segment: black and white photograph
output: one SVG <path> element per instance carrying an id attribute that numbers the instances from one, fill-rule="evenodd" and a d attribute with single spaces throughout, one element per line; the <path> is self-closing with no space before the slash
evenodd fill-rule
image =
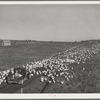
<path id="1" fill-rule="evenodd" d="M 81 93 L 100 93 L 100 4 L 42 4 L 1 4 L 0 2 L 0 94 L 44 94 L 51 93 L 49 94 L 62 93 L 72 93 L 76 94 Z"/>

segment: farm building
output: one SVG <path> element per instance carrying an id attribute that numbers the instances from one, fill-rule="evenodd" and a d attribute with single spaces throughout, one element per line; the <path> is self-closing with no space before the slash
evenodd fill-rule
<path id="1" fill-rule="evenodd" d="M 2 46 L 11 46 L 11 41 L 9 40 L 2 40 L 1 43 Z"/>

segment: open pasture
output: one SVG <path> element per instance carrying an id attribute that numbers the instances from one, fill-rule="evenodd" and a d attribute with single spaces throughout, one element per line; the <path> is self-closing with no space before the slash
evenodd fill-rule
<path id="1" fill-rule="evenodd" d="M 29 62 L 37 61 L 42 60 L 49 57 L 54 54 L 59 52 L 64 51 L 69 48 L 75 44 L 77 43 L 71 43 L 57 42 L 59 43 L 55 42 L 34 42 L 36 43 L 32 43 L 28 44 L 30 43 L 15 45 L 5 47 L 7 46 L 2 47 L 4 46 L 0 46 L 0 70 L 4 70 L 14 67 L 24 64 L 24 65 L 28 63 Z"/>
<path id="2" fill-rule="evenodd" d="M 33 43 L 32 45 L 31 43 L 29 48 L 29 44 L 25 45 L 18 45 L 14 47 L 16 47 L 16 49 L 12 49 L 16 51 L 17 51 L 15 54 L 11 53 L 13 58 L 16 54 L 18 56 L 19 54 L 18 52 L 22 52 L 20 55 L 23 59 L 26 56 L 28 60 L 26 60 L 26 62 L 17 63 L 16 66 L 16 67 L 19 65 L 23 67 L 23 63 L 25 65 L 28 70 L 28 72 L 33 76 L 22 85 L 21 86 L 17 85 L 9 85 L 5 84 L 4 86 L 1 86 L 0 92 L 3 93 L 19 93 L 21 92 L 20 89 L 23 89 L 23 93 L 88 93 L 95 93 L 100 92 L 100 84 L 99 86 L 100 80 L 100 43 L 97 41 L 88 41 L 87 42 L 83 42 L 63 43 L 56 43 L 58 42 L 52 43 L 47 42 L 45 43 L 39 43 L 35 44 L 32 48 Z M 10 51 L 14 46 L 13 47 L 6 47 L 3 49 Z M 29 56 L 28 51 L 28 50 L 31 52 L 29 52 L 31 56 L 32 57 Z M 10 90 L 11 86 L 14 89 Z M 35 56 L 37 56 L 37 58 L 32 58 Z M 5 49 L 5 48 L 9 48 L 10 49 Z M 18 50 L 17 47 L 18 47 L 19 47 Z M 16 64 L 14 63 L 13 63 L 14 65 Z M 26 50 L 25 48 L 26 46 Z M 33 49 L 33 53 L 32 51 Z"/>

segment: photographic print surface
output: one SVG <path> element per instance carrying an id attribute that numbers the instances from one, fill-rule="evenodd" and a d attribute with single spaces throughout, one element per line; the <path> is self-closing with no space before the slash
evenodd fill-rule
<path id="1" fill-rule="evenodd" d="M 69 4 L 49 4 L 51 5 L 45 4 L 32 4 L 30 5 L 26 4 L 24 5 L 0 5 L 0 93 L 26 93 L 32 93 L 30 94 L 38 93 L 42 94 L 49 93 L 98 93 L 100 92 L 100 4 L 75 4 L 77 5 Z"/>

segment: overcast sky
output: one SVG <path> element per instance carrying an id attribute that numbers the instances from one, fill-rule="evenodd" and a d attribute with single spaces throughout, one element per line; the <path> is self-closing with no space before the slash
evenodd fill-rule
<path id="1" fill-rule="evenodd" d="M 26 39 L 37 40 L 56 41 L 76 41 L 92 39 L 100 39 L 100 5 L 0 5 L 0 39 Z"/>

